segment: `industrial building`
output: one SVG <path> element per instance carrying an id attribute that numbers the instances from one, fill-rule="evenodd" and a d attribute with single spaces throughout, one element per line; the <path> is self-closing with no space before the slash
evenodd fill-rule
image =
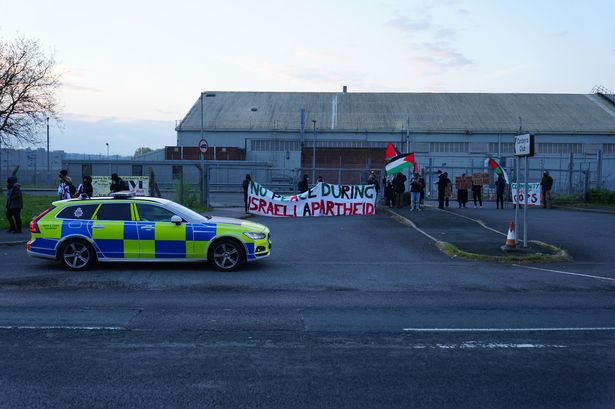
<path id="1" fill-rule="evenodd" d="M 530 161 L 530 179 L 539 180 L 543 169 L 549 169 L 555 180 L 554 191 L 575 191 L 589 186 L 615 188 L 615 96 L 601 86 L 588 94 L 420 93 L 352 93 L 344 87 L 342 92 L 202 92 L 184 118 L 177 124 L 177 147 L 167 147 L 166 160 L 199 159 L 197 144 L 201 138 L 209 143 L 206 160 L 219 164 L 226 160 L 233 161 L 266 162 L 270 168 L 268 184 L 287 179 L 294 182 L 299 174 L 322 175 L 332 182 L 361 183 L 370 169 L 383 170 L 385 144 L 392 142 L 402 151 L 415 153 L 420 168 L 428 177 L 438 169 L 448 170 L 450 176 L 484 170 L 484 159 L 490 156 L 501 160 L 502 165 L 514 173 L 514 136 L 526 132 L 535 134 L 536 154 Z"/>

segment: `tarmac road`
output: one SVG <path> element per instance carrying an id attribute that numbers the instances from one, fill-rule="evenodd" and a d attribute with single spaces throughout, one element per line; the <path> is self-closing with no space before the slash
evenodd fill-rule
<path id="1" fill-rule="evenodd" d="M 236 407 L 513 408 L 610 408 L 615 400 L 615 274 L 605 270 L 605 279 L 511 266 L 450 259 L 439 252 L 425 236 L 382 215 L 371 217 L 306 219 L 254 219 L 270 226 L 274 243 L 272 256 L 235 273 L 218 273 L 200 265 L 131 264 L 102 266 L 88 273 L 67 273 L 56 264 L 28 258 L 21 247 L 1 247 L 0 299 L 0 408 L 103 408 Z M 565 266 L 573 271 L 575 262 Z"/>

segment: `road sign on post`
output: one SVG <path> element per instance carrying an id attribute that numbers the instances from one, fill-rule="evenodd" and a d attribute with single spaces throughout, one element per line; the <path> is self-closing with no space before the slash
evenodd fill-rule
<path id="1" fill-rule="evenodd" d="M 208 149 L 208 143 L 206 139 L 201 139 L 198 144 L 198 145 L 200 151 L 203 155 L 204 156 Z"/>
<path id="2" fill-rule="evenodd" d="M 534 134 L 524 134 L 515 136 L 515 156 L 534 156 Z"/>
<path id="3" fill-rule="evenodd" d="M 198 147 L 201 153 L 201 171 L 202 169 L 201 175 L 202 175 L 201 179 L 202 203 L 205 207 L 209 207 L 209 203 L 208 198 L 209 197 L 208 186 L 206 179 L 208 177 L 208 173 L 205 167 L 205 155 L 208 149 L 208 143 L 206 139 L 201 139 L 198 144 Z"/>

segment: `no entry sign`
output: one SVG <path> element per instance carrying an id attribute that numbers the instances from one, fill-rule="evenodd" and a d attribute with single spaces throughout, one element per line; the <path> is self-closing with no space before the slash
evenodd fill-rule
<path id="1" fill-rule="evenodd" d="M 201 139 L 198 144 L 199 149 L 202 154 L 204 154 L 207 152 L 208 148 L 208 143 L 206 139 Z"/>

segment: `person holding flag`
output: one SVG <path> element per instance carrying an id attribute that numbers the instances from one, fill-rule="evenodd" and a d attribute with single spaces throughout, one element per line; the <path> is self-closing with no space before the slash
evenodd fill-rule
<path id="1" fill-rule="evenodd" d="M 509 178 L 504 168 L 503 168 L 492 158 L 487 158 L 485 161 L 485 167 L 489 166 L 494 172 L 498 177 L 496 184 L 496 209 L 504 209 L 504 195 L 506 188 L 506 184 L 510 184 Z"/>

